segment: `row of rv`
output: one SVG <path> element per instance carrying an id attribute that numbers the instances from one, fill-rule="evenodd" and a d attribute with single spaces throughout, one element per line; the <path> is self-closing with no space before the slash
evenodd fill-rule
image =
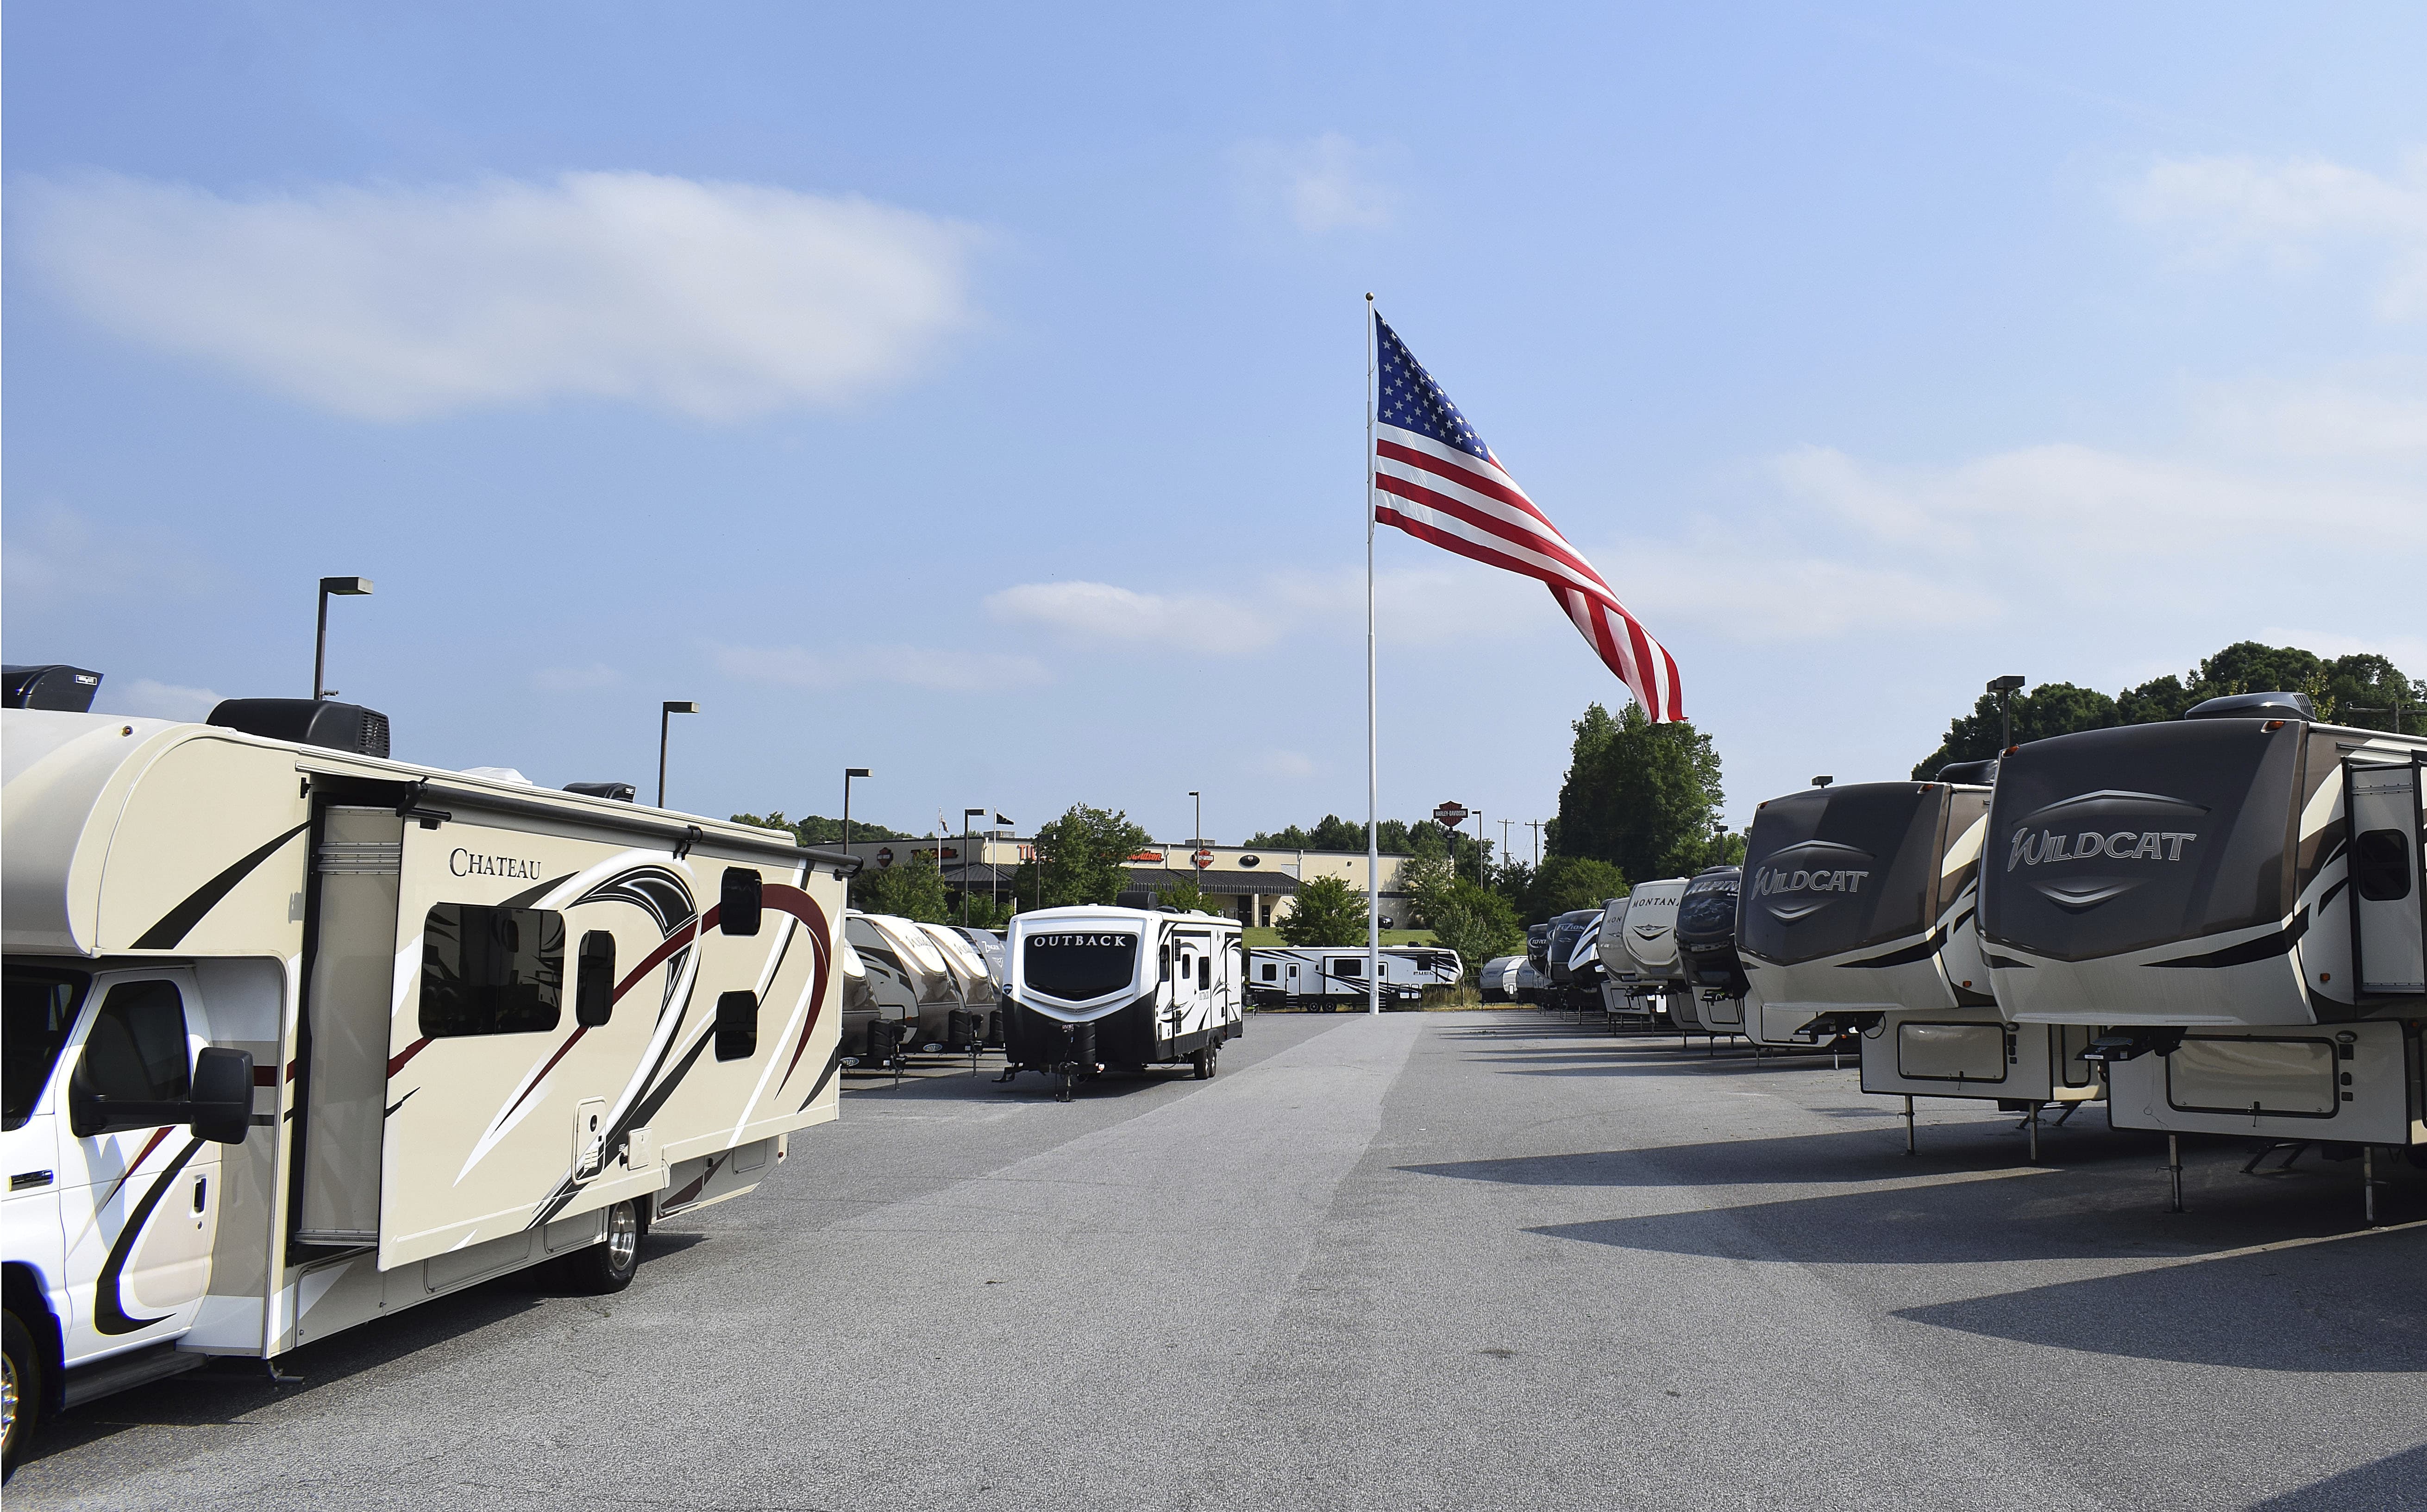
<path id="1" fill-rule="evenodd" d="M 5 871 L 5 1164 L 6 1464 L 45 1414 L 227 1356 L 273 1360 L 308 1342 L 511 1272 L 543 1267 L 566 1289 L 611 1293 L 629 1282 L 650 1224 L 749 1193 L 794 1151 L 792 1136 L 837 1116 L 843 1066 L 898 1064 L 904 1049 L 1002 1045 L 1008 1065 L 1070 1085 L 1106 1071 L 1179 1065 L 1211 1077 L 1220 1046 L 1243 1032 L 1249 971 L 1237 920 L 1160 910 L 1061 907 L 1020 915 L 1006 938 L 847 910 L 844 881 L 859 863 L 767 830 L 636 805 L 623 783 L 542 789 L 504 768 L 452 772 L 391 760 L 385 717 L 335 701 L 228 700 L 199 724 L 90 713 L 97 674 L 11 667 L 0 731 L 0 871 Z"/>
<path id="2" fill-rule="evenodd" d="M 1816 787 L 1760 805 L 1743 864 L 1641 886 L 1629 896 L 1534 927 L 1527 955 L 1486 965 L 1487 993 L 1607 1015 L 1613 1027 L 1735 1036 L 1775 1047 L 1856 1043 L 1866 1093 L 1982 1098 L 2035 1115 L 2043 1107 L 2105 1098 L 2115 1128 L 2249 1136 L 2360 1157 L 2372 1217 L 2376 1151 L 2427 1156 L 2427 917 L 2420 908 L 2427 739 L 2320 723 L 2304 694 L 2258 693 L 2209 700 L 2175 722 L 2077 733 L 2012 747 L 2001 759 L 1948 766 L 1934 780 Z"/>

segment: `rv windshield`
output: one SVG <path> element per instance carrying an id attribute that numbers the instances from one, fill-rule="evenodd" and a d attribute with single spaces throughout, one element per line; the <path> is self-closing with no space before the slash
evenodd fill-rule
<path id="1" fill-rule="evenodd" d="M 1785 966 L 1809 961 L 1921 933 L 1930 926 L 1931 881 L 1938 863 L 1936 837 L 1946 789 L 1935 784 L 1905 782 L 1853 785 L 1795 793 L 1762 805 L 1749 837 L 1736 938 L 1741 950 L 1764 961 Z"/>
<path id="2" fill-rule="evenodd" d="M 1139 937 L 1133 933 L 1070 931 L 1030 935 L 1022 942 L 1021 980 L 1032 990 L 1066 1001 L 1085 1001 L 1125 989 L 1134 981 Z"/>
<path id="3" fill-rule="evenodd" d="M 2303 727 L 2298 722 L 2212 719 L 2119 727 L 2054 738 L 2022 746 L 2001 766 L 1982 865 L 1981 920 L 1983 938 L 2058 959 L 2084 960 L 2270 922 L 2287 912 Z"/>
<path id="4" fill-rule="evenodd" d="M 51 1076 L 91 979 L 80 971 L 9 966 L 6 969 L 0 1029 L 0 1060 L 5 1065 L 5 1129 L 15 1130 L 26 1122 Z"/>

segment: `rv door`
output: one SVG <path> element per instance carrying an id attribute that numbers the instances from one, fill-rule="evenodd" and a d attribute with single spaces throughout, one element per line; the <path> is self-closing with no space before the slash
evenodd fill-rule
<path id="1" fill-rule="evenodd" d="M 2422 823 L 2419 765 L 2363 764 L 2355 760 L 2346 763 L 2347 801 L 2351 837 L 2350 870 L 2358 987 L 2363 994 L 2419 994 L 2427 991 L 2427 920 L 2421 907 Z"/>

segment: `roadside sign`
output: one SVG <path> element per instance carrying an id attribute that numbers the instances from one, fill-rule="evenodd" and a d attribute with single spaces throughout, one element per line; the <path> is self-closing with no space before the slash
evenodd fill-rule
<path id="1" fill-rule="evenodd" d="M 1458 803 L 1452 801 L 1442 803 L 1433 811 L 1432 816 L 1437 822 L 1453 829 L 1461 824 L 1470 815 L 1470 810 Z"/>
<path id="2" fill-rule="evenodd" d="M 894 854 L 889 846 L 879 850 L 875 856 L 877 864 L 880 869 L 889 868 L 895 859 Z"/>

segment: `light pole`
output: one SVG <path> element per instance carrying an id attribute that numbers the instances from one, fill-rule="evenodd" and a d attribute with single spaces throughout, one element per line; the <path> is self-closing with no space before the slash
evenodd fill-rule
<path id="1" fill-rule="evenodd" d="M 1192 852 L 1196 849 L 1204 847 L 1205 842 L 1203 837 L 1201 792 L 1192 789 L 1188 794 L 1195 802 L 1195 830 L 1192 839 Z"/>
<path id="2" fill-rule="evenodd" d="M 969 844 L 972 832 L 969 821 L 971 818 L 985 815 L 989 810 L 985 808 L 969 808 L 964 811 L 964 843 L 961 860 L 961 874 L 964 907 L 964 928 L 969 926 Z"/>
<path id="3" fill-rule="evenodd" d="M 1484 826 L 1482 811 L 1474 810 L 1472 815 L 1477 824 L 1478 870 L 1478 885 L 1488 886 L 1485 864 L 1486 842 L 1484 838 Z"/>
<path id="4" fill-rule="evenodd" d="M 1993 679 L 1986 686 L 1986 691 L 1997 695 L 2001 719 L 2001 737 L 1997 751 L 1999 758 L 2012 746 L 2010 700 L 2012 693 L 2024 687 L 2026 678 L 2019 675 L 2009 675 Z"/>
<path id="5" fill-rule="evenodd" d="M 665 808 L 668 737 L 671 716 L 677 713 L 695 714 L 699 712 L 698 704 L 692 701 L 664 701 L 661 706 L 660 750 L 657 807 Z"/>
<path id="6" fill-rule="evenodd" d="M 871 775 L 871 770 L 862 768 L 846 768 L 843 772 L 844 784 L 842 816 L 842 841 L 845 854 L 849 854 L 851 836 L 850 822 L 851 783 L 854 778 L 866 778 Z"/>
<path id="7" fill-rule="evenodd" d="M 316 704 L 334 692 L 324 688 L 325 651 L 328 600 L 332 595 L 353 596 L 370 595 L 374 591 L 371 579 L 358 577 L 328 577 L 319 579 L 313 695 Z"/>

